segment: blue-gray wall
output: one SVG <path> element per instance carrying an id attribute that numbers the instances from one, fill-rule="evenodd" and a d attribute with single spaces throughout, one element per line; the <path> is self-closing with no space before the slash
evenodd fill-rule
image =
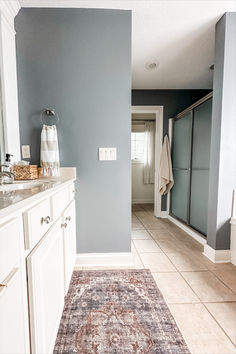
<path id="1" fill-rule="evenodd" d="M 230 221 L 232 205 L 232 199 L 233 189 L 236 189 L 236 160 L 235 156 L 236 146 L 236 84 L 235 80 L 236 74 L 236 12 L 232 13 L 226 13 L 219 21 L 216 26 L 215 43 L 215 67 L 214 72 L 212 126 L 211 135 L 211 144 L 210 163 L 209 186 L 208 219 L 207 242 L 211 247 L 217 250 L 230 248 Z"/>
<path id="2" fill-rule="evenodd" d="M 41 124 L 39 118 L 41 110 L 48 107 L 55 107 L 61 117 L 58 126 L 61 166 L 76 166 L 78 179 L 77 186 L 78 190 L 76 199 L 77 209 L 77 252 L 130 252 L 130 213 L 131 191 L 130 142 L 131 68 L 131 12 L 119 10 L 73 9 L 34 9 L 21 9 L 15 20 L 16 36 L 19 101 L 20 127 L 21 144 L 31 144 L 32 163 L 39 163 L 40 139 Z M 117 147 L 117 161 L 98 161 L 98 147 Z"/>
<path id="3" fill-rule="evenodd" d="M 132 90 L 132 105 L 160 105 L 164 106 L 164 110 L 163 115 L 164 115 L 163 130 L 164 135 L 168 133 L 168 119 L 173 117 L 192 104 L 210 92 L 211 90 L 204 89 L 200 90 L 199 89 L 195 90 L 175 89 L 160 89 L 158 90 Z M 165 195 L 162 199 L 162 210 L 166 211 L 167 202 L 167 198 Z"/>

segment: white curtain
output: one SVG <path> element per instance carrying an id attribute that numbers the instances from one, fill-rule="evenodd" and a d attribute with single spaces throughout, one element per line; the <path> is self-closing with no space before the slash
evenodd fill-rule
<path id="1" fill-rule="evenodd" d="M 155 182 L 155 126 L 154 122 L 145 122 L 145 139 L 144 160 L 144 170 L 143 180 L 144 184 L 150 184 Z"/>

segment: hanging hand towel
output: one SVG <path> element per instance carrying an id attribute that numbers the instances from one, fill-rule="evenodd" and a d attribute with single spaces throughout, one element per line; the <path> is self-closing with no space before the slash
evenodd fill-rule
<path id="1" fill-rule="evenodd" d="M 41 134 L 41 149 L 40 164 L 42 169 L 41 173 L 45 176 L 59 176 L 59 168 L 60 166 L 59 157 L 58 142 L 56 125 L 48 126 L 50 125 L 43 125 L 42 131 Z"/>
<path id="2" fill-rule="evenodd" d="M 170 148 L 168 136 L 166 135 L 164 138 L 164 142 L 162 148 L 160 163 L 159 174 L 159 191 L 161 195 L 165 195 L 166 194 L 170 191 L 174 184 L 174 182 L 172 170 L 172 165 L 170 152 Z"/>

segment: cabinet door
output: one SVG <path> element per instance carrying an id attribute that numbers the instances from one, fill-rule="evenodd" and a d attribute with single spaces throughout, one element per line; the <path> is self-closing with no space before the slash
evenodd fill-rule
<path id="1" fill-rule="evenodd" d="M 75 202 L 73 201 L 68 207 L 65 211 L 63 215 L 63 226 L 64 232 L 63 236 L 64 242 L 64 252 L 65 272 L 65 293 L 67 292 L 72 274 L 75 263 L 76 251 L 76 230 L 75 207 Z"/>
<path id="2" fill-rule="evenodd" d="M 48 353 L 52 352 L 62 312 L 64 299 L 64 270 L 63 247 L 63 239 L 60 219 L 55 224 L 51 230 L 49 230 L 42 240 L 27 258 L 28 278 L 29 296 L 32 352 L 35 354 Z"/>
<path id="3" fill-rule="evenodd" d="M 0 354 L 24 354 L 29 352 L 28 344 L 25 337 L 25 321 L 27 321 L 27 314 L 25 317 L 25 310 L 23 294 L 24 294 L 22 287 L 22 276 L 20 268 L 14 268 L 9 275 L 5 278 L 0 287 Z"/>

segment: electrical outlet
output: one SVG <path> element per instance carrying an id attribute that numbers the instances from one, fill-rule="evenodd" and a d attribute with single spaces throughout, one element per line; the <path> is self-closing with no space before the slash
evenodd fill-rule
<path id="1" fill-rule="evenodd" d="M 22 156 L 23 160 L 25 158 L 29 159 L 30 157 L 30 145 L 22 145 Z"/>
<path id="2" fill-rule="evenodd" d="M 99 148 L 99 150 L 98 154 L 99 160 L 103 160 L 104 162 L 104 160 L 108 161 L 115 160 L 117 159 L 116 154 L 116 148 Z"/>

